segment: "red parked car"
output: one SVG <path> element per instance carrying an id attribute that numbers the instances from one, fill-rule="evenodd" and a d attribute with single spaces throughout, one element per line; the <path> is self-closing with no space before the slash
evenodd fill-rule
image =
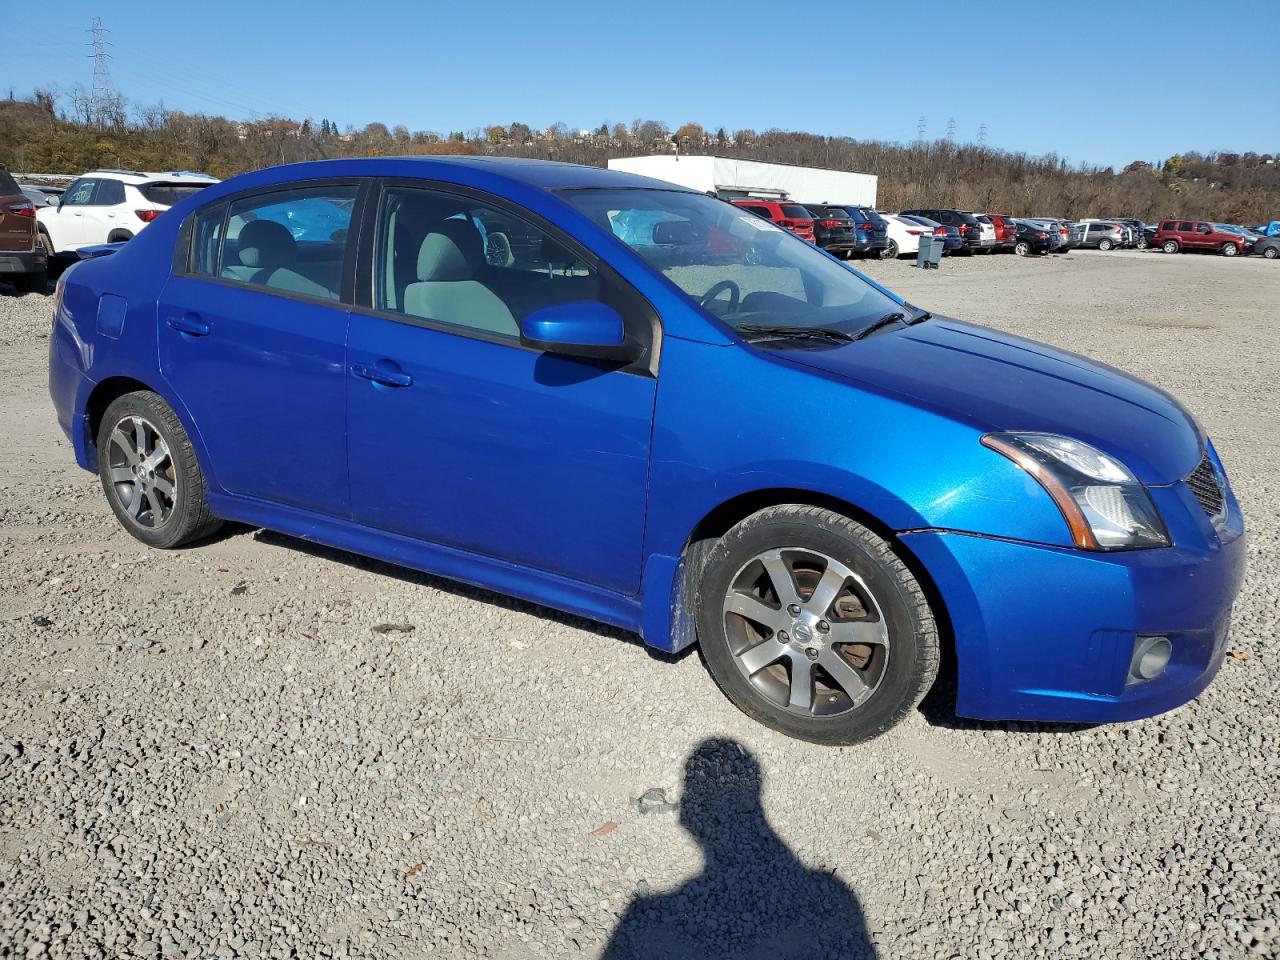
<path id="1" fill-rule="evenodd" d="M 729 202 L 773 222 L 809 242 L 816 243 L 814 217 L 804 205 L 793 202 L 754 198 L 737 198 Z"/>
<path id="2" fill-rule="evenodd" d="M 1013 250 L 1017 242 L 1017 229 L 1012 217 L 1006 215 L 990 214 L 984 214 L 995 228 L 996 244 L 996 250 Z"/>
<path id="3" fill-rule="evenodd" d="M 1151 243 L 1166 253 L 1176 253 L 1186 251 L 1214 251 L 1229 257 L 1248 251 L 1245 239 L 1241 234 L 1219 230 L 1211 222 L 1183 220 L 1161 220 Z"/>

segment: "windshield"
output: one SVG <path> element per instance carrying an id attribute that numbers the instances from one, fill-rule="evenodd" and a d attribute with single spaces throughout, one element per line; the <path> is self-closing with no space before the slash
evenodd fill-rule
<path id="1" fill-rule="evenodd" d="M 789 232 L 723 201 L 702 194 L 648 189 L 570 189 L 560 193 L 566 201 L 638 253 L 649 264 L 707 310 L 741 332 L 743 327 L 827 328 L 855 334 L 892 312 L 911 312 L 847 268 Z"/>

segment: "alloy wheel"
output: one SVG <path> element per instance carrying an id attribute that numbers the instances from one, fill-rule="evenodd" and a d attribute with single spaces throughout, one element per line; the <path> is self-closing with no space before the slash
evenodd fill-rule
<path id="1" fill-rule="evenodd" d="M 116 423 L 109 435 L 108 448 L 109 479 L 115 495 L 124 511 L 132 521 L 142 527 L 153 528 L 163 525 L 172 516 L 177 496 L 177 481 L 172 457 L 167 443 L 151 422 L 137 415 L 130 415 Z"/>
<path id="2" fill-rule="evenodd" d="M 1031 249 L 1030 244 L 1026 241 L 1018 241 L 1014 248 L 1017 255 L 1024 257 L 1030 254 Z"/>
<path id="3" fill-rule="evenodd" d="M 1163 245 L 1162 249 L 1167 254 L 1173 254 L 1178 252 L 1178 244 L 1174 241 L 1166 241 Z"/>
<path id="4" fill-rule="evenodd" d="M 1222 250 L 1222 254 L 1228 257 L 1232 257 L 1236 256 L 1238 249 L 1235 244 L 1228 242 L 1223 245 Z"/>
<path id="5" fill-rule="evenodd" d="M 872 697 L 883 679 L 890 654 L 890 639 L 883 611 L 864 580 L 844 563 L 811 548 L 785 547 L 764 551 L 753 558 L 734 575 L 722 606 L 725 628 L 735 665 L 760 694 L 776 706 L 803 717 L 832 716 L 853 710 Z"/>

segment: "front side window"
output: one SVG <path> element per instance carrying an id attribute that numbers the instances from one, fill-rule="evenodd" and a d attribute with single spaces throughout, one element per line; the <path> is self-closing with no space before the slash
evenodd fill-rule
<path id="1" fill-rule="evenodd" d="M 518 341 L 521 319 L 534 310 L 566 303 L 603 299 L 600 272 L 555 238 L 523 218 L 468 197 L 413 187 L 391 187 L 384 191 L 380 204 L 375 260 L 374 309 Z"/>
<path id="2" fill-rule="evenodd" d="M 121 181 L 113 180 L 100 180 L 98 189 L 93 201 L 94 205 L 103 206 L 113 206 L 125 203 L 125 192 L 124 185 Z"/>
<path id="3" fill-rule="evenodd" d="M 226 218 L 225 235 L 212 241 L 220 246 L 216 275 L 225 280 L 328 300 L 339 300 L 351 217 L 356 197 L 356 185 L 327 185 L 283 190 L 231 201 Z"/>
<path id="4" fill-rule="evenodd" d="M 66 205 L 88 205 L 92 200 L 93 194 L 98 181 L 90 178 L 83 178 L 76 181 L 65 191 L 62 203 Z"/>
<path id="5" fill-rule="evenodd" d="M 899 303 L 790 232 L 760 221 L 746 210 L 701 194 L 651 189 L 573 189 L 559 195 L 601 227 L 613 233 L 691 299 L 745 335 L 757 333 L 751 327 L 830 328 L 853 335 L 891 313 L 905 312 Z M 649 224 L 643 233 L 628 226 L 636 223 Z"/>

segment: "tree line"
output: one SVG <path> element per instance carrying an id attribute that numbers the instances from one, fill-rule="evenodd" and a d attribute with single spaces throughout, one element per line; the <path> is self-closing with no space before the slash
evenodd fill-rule
<path id="1" fill-rule="evenodd" d="M 64 110 L 55 94 L 39 89 L 29 97 L 0 99 L 0 161 L 12 171 L 74 174 L 93 168 L 203 171 L 222 178 L 276 164 L 308 160 L 387 155 L 493 155 L 527 157 L 604 166 L 609 158 L 675 151 L 789 163 L 874 174 L 879 177 L 878 205 L 885 210 L 940 206 L 1031 216 L 1131 216 L 1151 220 L 1173 216 L 1252 224 L 1280 217 L 1280 158 L 1268 153 L 1184 153 L 1156 163 L 1136 161 L 1121 169 L 1071 164 L 1056 154 L 1031 155 L 946 139 L 896 143 L 773 129 L 768 131 L 711 129 L 689 122 L 673 130 L 660 121 L 642 119 L 581 130 L 557 122 L 543 131 L 519 122 L 441 133 L 375 123 L 342 129 L 326 118 L 296 120 L 278 117 L 246 121 L 146 107 L 127 112 L 120 97 L 109 99 L 105 110 L 74 96 Z"/>

